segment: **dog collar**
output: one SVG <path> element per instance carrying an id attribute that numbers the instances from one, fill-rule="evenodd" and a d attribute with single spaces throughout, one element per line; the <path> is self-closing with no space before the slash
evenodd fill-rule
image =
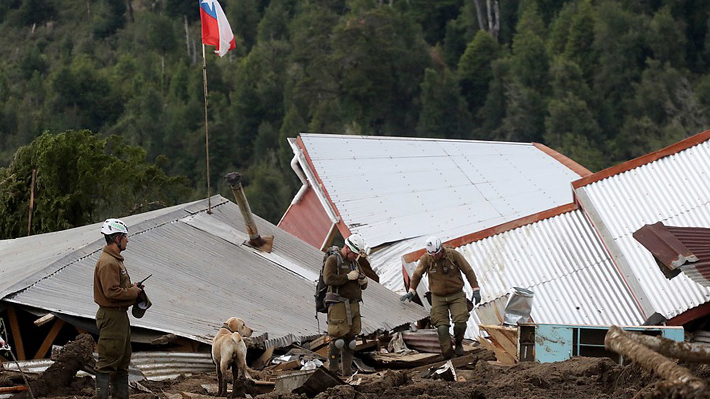
<path id="1" fill-rule="evenodd" d="M 236 331 L 231 330 L 228 325 L 227 323 L 223 323 L 222 327 L 220 328 L 224 328 L 233 333 Z"/>

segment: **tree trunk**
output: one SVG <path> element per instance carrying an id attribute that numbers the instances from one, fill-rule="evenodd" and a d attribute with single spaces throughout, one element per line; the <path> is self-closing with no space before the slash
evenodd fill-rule
<path id="1" fill-rule="evenodd" d="M 698 390 L 705 389 L 705 382 L 691 374 L 689 370 L 684 367 L 678 365 L 672 360 L 664 356 L 657 353 L 629 337 L 630 334 L 615 326 L 611 326 L 605 338 L 605 347 L 626 357 L 637 363 L 642 367 L 647 370 L 655 373 L 662 378 L 668 380 L 673 383 L 681 383 L 686 384 L 690 387 Z"/>
<path id="2" fill-rule="evenodd" d="M 127 8 L 130 22 L 133 23 L 135 22 L 134 17 L 132 4 L 132 0 L 126 0 L 127 4 Z"/>
<path id="3" fill-rule="evenodd" d="M 638 342 L 663 355 L 677 359 L 684 360 L 689 362 L 710 364 L 710 347 L 703 345 L 696 345 L 685 342 L 677 342 L 666 338 L 632 333 L 627 333 L 628 337 Z"/>
<path id="4" fill-rule="evenodd" d="M 485 31 L 486 29 L 486 25 L 483 18 L 483 15 L 479 1 L 480 0 L 473 0 L 475 5 L 476 11 L 479 27 L 480 29 Z"/>
<path id="5" fill-rule="evenodd" d="M 184 24 L 186 39 L 187 55 L 189 59 L 190 57 L 190 46 L 189 27 L 187 17 L 185 14 L 183 17 L 184 21 Z"/>

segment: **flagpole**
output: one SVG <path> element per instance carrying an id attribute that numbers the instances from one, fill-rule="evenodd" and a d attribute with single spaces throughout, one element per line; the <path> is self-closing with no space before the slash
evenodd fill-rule
<path id="1" fill-rule="evenodd" d="M 207 213 L 211 215 L 211 196 L 210 173 L 209 141 L 208 126 L 208 95 L 207 80 L 206 67 L 205 46 L 203 42 L 202 47 L 203 71 L 204 102 L 205 130 L 206 165 L 207 189 L 208 209 Z"/>

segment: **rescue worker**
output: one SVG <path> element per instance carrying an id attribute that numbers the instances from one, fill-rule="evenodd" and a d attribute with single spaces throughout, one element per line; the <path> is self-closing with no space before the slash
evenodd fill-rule
<path id="1" fill-rule="evenodd" d="M 106 244 L 95 266 L 94 279 L 94 300 L 99 306 L 96 316 L 96 323 L 99 331 L 98 350 L 98 361 L 96 365 L 96 398 L 105 399 L 109 397 L 109 385 L 112 389 L 112 398 L 117 399 L 125 399 L 129 398 L 128 375 L 128 368 L 132 353 L 131 344 L 130 324 L 127 312 L 128 308 L 135 303 L 143 287 L 131 282 L 129 275 L 123 263 L 124 259 L 120 253 L 126 249 L 128 241 L 128 230 L 126 224 L 118 219 L 107 219 L 103 224 L 101 231 L 105 238 Z"/>
<path id="2" fill-rule="evenodd" d="M 338 362 L 342 359 L 342 368 L 341 375 L 346 378 L 352 375 L 352 365 L 354 350 L 356 346 L 356 337 L 361 331 L 361 324 L 360 303 L 362 299 L 362 290 L 366 289 L 368 282 L 359 265 L 359 257 L 366 256 L 364 239 L 355 233 L 345 240 L 345 244 L 338 253 L 329 256 L 326 260 L 323 272 L 323 278 L 328 287 L 324 302 L 328 305 L 327 319 L 328 325 L 328 334 L 331 340 L 329 347 L 329 370 L 338 373 Z"/>
<path id="3" fill-rule="evenodd" d="M 464 284 L 461 272 L 465 275 L 473 290 L 473 297 L 472 301 L 475 305 L 481 301 L 480 292 L 474 271 L 462 255 L 452 248 L 444 248 L 439 238 L 431 235 L 425 242 L 426 252 L 420 259 L 411 280 L 409 291 L 400 297 L 401 302 L 407 300 L 411 301 L 424 273 L 428 274 L 429 289 L 431 293 L 431 323 L 436 327 L 441 350 L 444 357 L 448 359 L 455 355 L 460 356 L 464 354 L 462 343 L 466 329 L 469 316 L 469 311 L 465 294 L 463 290 Z M 450 317 L 454 324 L 455 350 L 452 350 L 451 339 L 449 332 L 450 324 Z"/>

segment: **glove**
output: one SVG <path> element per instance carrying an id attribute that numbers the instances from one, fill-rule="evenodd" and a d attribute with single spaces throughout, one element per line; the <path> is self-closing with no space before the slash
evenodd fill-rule
<path id="1" fill-rule="evenodd" d="M 476 305 L 480 303 L 481 301 L 480 289 L 479 288 L 475 288 L 474 287 L 471 301 Z"/>
<path id="2" fill-rule="evenodd" d="M 367 277 L 363 275 L 362 277 L 358 278 L 358 283 L 361 285 L 365 285 L 367 282 Z"/>
<path id="3" fill-rule="evenodd" d="M 414 296 L 414 292 L 412 292 L 410 291 L 400 297 L 400 301 L 403 302 L 406 300 L 411 302 Z"/>
<path id="4" fill-rule="evenodd" d="M 357 280 L 359 275 L 359 271 L 357 270 L 351 270 L 347 275 L 348 280 Z"/>

